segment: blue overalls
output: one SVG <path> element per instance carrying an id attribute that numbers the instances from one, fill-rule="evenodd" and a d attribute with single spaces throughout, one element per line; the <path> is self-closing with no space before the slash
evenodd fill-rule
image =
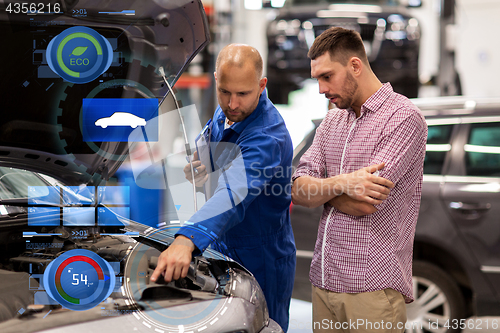
<path id="1" fill-rule="evenodd" d="M 190 225 L 181 227 L 177 234 L 190 238 L 202 253 L 212 242 L 225 244 L 227 254 L 254 274 L 265 295 L 270 315 L 286 332 L 289 320 L 289 308 L 293 287 L 296 260 L 294 238 L 290 221 L 289 208 L 291 201 L 291 184 L 293 147 L 290 136 L 282 118 L 264 91 L 255 110 L 244 120 L 224 130 L 225 116 L 220 107 L 216 109 L 213 119 L 211 135 L 211 142 L 218 144 L 212 153 L 214 168 L 227 169 L 228 176 L 222 175 L 219 180 L 212 183 L 213 196 L 189 219 Z M 237 172 L 231 173 L 230 166 L 237 163 L 233 160 L 235 155 L 234 150 L 241 152 L 243 167 Z M 227 149 L 227 144 L 220 143 L 232 143 L 240 149 Z M 221 206 L 229 208 L 219 213 Z M 228 186 L 227 177 L 233 177 Z"/>

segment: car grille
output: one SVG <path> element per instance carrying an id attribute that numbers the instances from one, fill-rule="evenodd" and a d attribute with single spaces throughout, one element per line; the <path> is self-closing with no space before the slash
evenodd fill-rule
<path id="1" fill-rule="evenodd" d="M 315 35 L 317 36 L 329 28 L 333 26 L 344 27 L 342 28 L 353 30 L 359 32 L 363 40 L 369 42 L 373 41 L 374 37 L 374 33 L 376 28 L 376 24 L 360 24 L 349 22 L 341 22 L 337 23 L 333 23 L 332 25 L 320 25 L 314 26 Z"/>

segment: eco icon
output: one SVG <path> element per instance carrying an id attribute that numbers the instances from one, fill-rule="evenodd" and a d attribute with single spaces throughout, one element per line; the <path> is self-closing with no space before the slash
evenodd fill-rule
<path id="1" fill-rule="evenodd" d="M 71 55 L 79 56 L 82 55 L 86 51 L 88 47 L 77 47 L 72 51 Z"/>
<path id="2" fill-rule="evenodd" d="M 46 51 L 47 57 L 47 62 L 51 70 L 65 80 L 70 82 L 79 84 L 91 82 L 107 71 L 111 64 L 113 59 L 113 50 L 109 41 L 96 31 L 88 27 L 77 26 L 66 29 L 50 41 Z"/>

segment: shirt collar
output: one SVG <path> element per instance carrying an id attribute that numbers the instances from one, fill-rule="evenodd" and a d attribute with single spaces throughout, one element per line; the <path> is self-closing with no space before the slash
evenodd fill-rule
<path id="1" fill-rule="evenodd" d="M 362 114 L 365 110 L 375 112 L 379 110 L 390 95 L 394 92 L 391 83 L 387 82 L 376 92 L 367 99 L 360 109 Z"/>

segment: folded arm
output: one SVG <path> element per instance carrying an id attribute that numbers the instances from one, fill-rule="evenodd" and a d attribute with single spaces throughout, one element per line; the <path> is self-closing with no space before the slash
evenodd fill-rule
<path id="1" fill-rule="evenodd" d="M 381 203 L 386 199 L 394 185 L 391 181 L 373 174 L 375 171 L 380 170 L 384 167 L 384 163 L 370 166 L 348 174 L 335 176 L 327 178 L 317 178 L 309 176 L 302 176 L 295 179 L 292 189 L 292 200 L 294 204 L 300 205 L 311 208 L 318 207 L 328 202 L 343 212 L 343 207 L 353 212 L 354 206 L 361 212 L 374 212 L 368 205 L 372 206 Z M 346 197 L 353 199 L 347 201 Z"/>

